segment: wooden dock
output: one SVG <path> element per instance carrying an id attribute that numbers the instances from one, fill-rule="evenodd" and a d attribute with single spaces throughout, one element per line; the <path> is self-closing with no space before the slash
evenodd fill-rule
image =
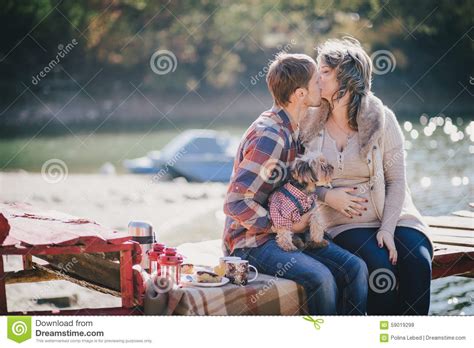
<path id="1" fill-rule="evenodd" d="M 455 275 L 461 275 L 469 277 L 474 277 L 474 214 L 470 211 L 455 212 L 448 216 L 425 217 L 426 221 L 430 225 L 431 237 L 435 247 L 435 256 L 433 262 L 433 271 L 432 278 L 435 279 Z"/>

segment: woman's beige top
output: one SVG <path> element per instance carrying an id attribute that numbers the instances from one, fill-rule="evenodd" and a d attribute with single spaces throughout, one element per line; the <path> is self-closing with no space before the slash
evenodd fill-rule
<path id="1" fill-rule="evenodd" d="M 350 136 L 345 147 L 341 153 L 338 149 L 336 142 L 331 136 L 326 127 L 323 133 L 322 155 L 326 158 L 328 162 L 334 166 L 334 173 L 332 183 L 333 188 L 342 187 L 358 187 L 354 194 L 359 197 L 369 199 L 369 203 L 362 203 L 368 210 L 362 212 L 362 216 L 355 216 L 351 219 L 326 204 L 320 204 L 319 211 L 322 215 L 326 225 L 326 232 L 333 238 L 342 232 L 350 229 L 368 227 L 377 228 L 381 228 L 381 222 L 377 216 L 371 197 L 369 187 L 369 167 L 365 160 L 360 155 L 359 138 L 356 133 Z M 417 218 L 410 218 L 398 219 L 397 226 L 402 226 L 411 227 L 424 232 L 425 226 Z M 384 211 L 384 214 L 390 214 L 390 211 Z"/>

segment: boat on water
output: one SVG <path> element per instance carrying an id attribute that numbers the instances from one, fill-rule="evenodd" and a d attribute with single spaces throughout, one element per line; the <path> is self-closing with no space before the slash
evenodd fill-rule
<path id="1" fill-rule="evenodd" d="M 160 177 L 164 176 L 173 178 L 178 177 L 183 177 L 192 182 L 228 182 L 232 172 L 234 157 L 236 153 L 239 141 L 238 139 L 225 132 L 219 132 L 214 130 L 192 129 L 183 132 L 166 145 L 160 151 L 150 151 L 146 156 L 134 159 L 128 159 L 123 162 L 124 167 L 132 173 L 141 174 L 152 174 Z"/>

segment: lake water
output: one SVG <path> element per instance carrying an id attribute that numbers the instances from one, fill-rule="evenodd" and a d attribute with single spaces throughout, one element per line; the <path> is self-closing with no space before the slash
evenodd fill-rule
<path id="1" fill-rule="evenodd" d="M 415 204 L 423 215 L 441 215 L 460 210 L 469 210 L 468 203 L 474 201 L 473 189 L 474 175 L 474 122 L 460 118 L 451 119 L 438 117 L 432 118 L 421 116 L 417 122 L 402 122 L 401 125 L 406 138 L 407 160 L 407 177 Z M 122 172 L 121 163 L 123 159 L 144 156 L 148 151 L 159 149 L 177 134 L 179 130 L 164 130 L 155 132 L 82 135 L 80 134 L 66 136 L 10 139 L 0 139 L 0 163 L 3 169 L 8 171 L 21 169 L 39 172 L 43 163 L 52 158 L 59 158 L 66 162 L 70 173 L 85 173 L 96 172 L 103 163 L 110 162 L 116 166 L 118 172 Z M 448 277 L 432 282 L 431 314 L 444 315 L 474 315 L 474 279 L 459 277 Z M 246 130 L 242 127 L 231 127 L 228 132 L 235 135 L 240 135 Z"/>
<path id="2" fill-rule="evenodd" d="M 460 210 L 469 210 L 468 203 L 474 201 L 473 189 L 474 177 L 474 122 L 460 119 L 452 120 L 448 118 L 444 121 L 441 117 L 431 119 L 421 118 L 420 122 L 413 124 L 408 122 L 401 124 L 406 137 L 407 159 L 407 177 L 415 204 L 423 215 L 441 215 Z M 432 281 L 432 294 L 430 313 L 441 315 L 474 315 L 474 279 L 459 277 L 449 277 Z"/>

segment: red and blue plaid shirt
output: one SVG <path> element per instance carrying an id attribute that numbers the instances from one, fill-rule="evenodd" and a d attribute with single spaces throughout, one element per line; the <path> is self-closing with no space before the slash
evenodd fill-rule
<path id="1" fill-rule="evenodd" d="M 268 196 L 277 188 L 286 183 L 289 177 L 290 166 L 301 149 L 298 139 L 298 131 L 292 128 L 289 116 L 281 109 L 274 108 L 261 114 L 252 124 L 245 133 L 240 143 L 234 163 L 233 171 L 224 204 L 224 212 L 226 216 L 225 227 L 223 235 L 223 250 L 225 255 L 229 255 L 237 248 L 260 246 L 270 239 L 275 237 L 271 228 L 272 225 L 268 209 Z"/>

